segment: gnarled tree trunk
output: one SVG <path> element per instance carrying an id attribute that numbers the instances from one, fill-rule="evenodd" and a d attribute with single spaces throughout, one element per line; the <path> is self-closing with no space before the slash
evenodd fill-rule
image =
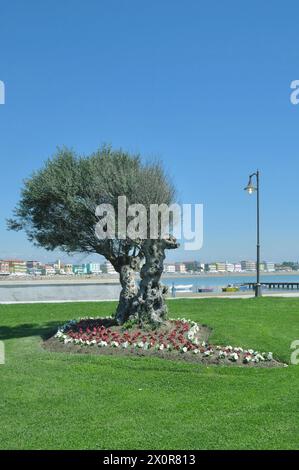
<path id="1" fill-rule="evenodd" d="M 144 242 L 143 249 L 145 257 L 145 263 L 142 268 L 140 273 L 141 281 L 137 300 L 133 303 L 136 305 L 138 318 L 141 324 L 150 323 L 158 326 L 160 324 L 166 319 L 168 310 L 165 302 L 165 298 L 167 293 L 167 287 L 161 284 L 160 279 L 163 272 L 163 264 L 165 257 L 165 249 L 174 249 L 179 246 L 176 240 L 173 236 L 169 236 L 166 238 L 154 240 L 155 239 L 149 239 Z"/>
<path id="2" fill-rule="evenodd" d="M 136 298 L 138 292 L 138 288 L 135 281 L 135 270 L 129 265 L 125 265 L 120 268 L 119 274 L 121 286 L 122 288 L 120 293 L 119 302 L 116 312 L 116 320 L 118 324 L 122 324 L 126 322 L 133 313 L 136 308 L 133 306 L 133 302 Z"/>
<path id="3" fill-rule="evenodd" d="M 141 260 L 139 256 L 129 256 L 129 255 L 118 260 L 117 263 L 113 263 L 115 270 L 119 273 L 121 286 L 122 288 L 120 293 L 119 302 L 118 306 L 116 311 L 115 318 L 118 324 L 123 324 L 128 320 L 130 316 L 134 316 L 137 306 L 134 301 L 136 301 L 137 296 L 138 292 L 138 287 L 135 280 L 136 276 L 136 271 L 139 271 L 140 267 L 140 262 Z"/>

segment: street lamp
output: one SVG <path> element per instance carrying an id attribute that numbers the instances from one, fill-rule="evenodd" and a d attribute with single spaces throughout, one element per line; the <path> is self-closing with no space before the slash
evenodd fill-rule
<path id="1" fill-rule="evenodd" d="M 258 297 L 262 296 L 262 291 L 260 281 L 260 236 L 259 231 L 260 233 L 259 226 L 260 226 L 259 219 L 259 172 L 257 169 L 257 171 L 249 176 L 249 180 L 247 186 L 243 189 L 246 191 L 250 194 L 253 194 L 256 190 L 257 196 L 257 262 L 256 271 L 257 273 L 255 291 L 255 296 Z M 255 176 L 256 180 L 256 186 L 254 186 L 253 181 L 252 181 Z"/>

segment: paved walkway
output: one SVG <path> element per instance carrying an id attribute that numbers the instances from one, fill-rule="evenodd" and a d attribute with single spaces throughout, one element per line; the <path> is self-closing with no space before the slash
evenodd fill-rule
<path id="1" fill-rule="evenodd" d="M 4 301 L 0 301 L 0 305 L 21 304 L 25 304 L 54 303 L 69 303 L 92 302 L 109 302 L 118 300 L 118 296 L 114 298 L 100 298 L 94 299 L 90 298 L 82 299 L 63 299 L 59 300 L 55 299 L 47 300 L 20 300 Z M 195 300 L 205 299 L 209 298 L 226 299 L 243 299 L 254 298 L 254 294 L 231 294 L 225 295 L 221 294 L 217 295 L 188 295 L 184 294 L 186 295 L 174 297 L 176 298 L 169 297 L 168 300 L 186 299 Z M 279 293 L 263 294 L 263 297 L 277 297 L 290 298 L 299 297 L 299 292 L 297 293 Z"/>

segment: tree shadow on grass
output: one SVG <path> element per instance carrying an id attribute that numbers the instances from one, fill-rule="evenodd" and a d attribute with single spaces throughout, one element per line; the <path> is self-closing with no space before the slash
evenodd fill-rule
<path id="1" fill-rule="evenodd" d="M 14 326 L 6 326 L 0 325 L 0 340 L 14 339 L 18 338 L 34 336 L 40 336 L 44 340 L 48 339 L 55 334 L 61 322 L 55 321 L 51 321 L 44 324 L 32 323 L 21 324 Z"/>

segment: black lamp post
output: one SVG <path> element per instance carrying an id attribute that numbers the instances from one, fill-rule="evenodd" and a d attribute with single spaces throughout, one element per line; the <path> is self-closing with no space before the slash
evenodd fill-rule
<path id="1" fill-rule="evenodd" d="M 244 189 L 245 190 L 250 194 L 253 194 L 256 190 L 257 196 L 257 263 L 256 270 L 257 274 L 255 290 L 255 296 L 258 297 L 262 296 L 262 291 L 260 281 L 260 231 L 259 208 L 259 172 L 257 169 L 257 171 L 249 176 L 249 181 L 247 185 Z M 256 179 L 256 185 L 255 187 L 252 181 L 253 177 L 257 178 Z"/>

